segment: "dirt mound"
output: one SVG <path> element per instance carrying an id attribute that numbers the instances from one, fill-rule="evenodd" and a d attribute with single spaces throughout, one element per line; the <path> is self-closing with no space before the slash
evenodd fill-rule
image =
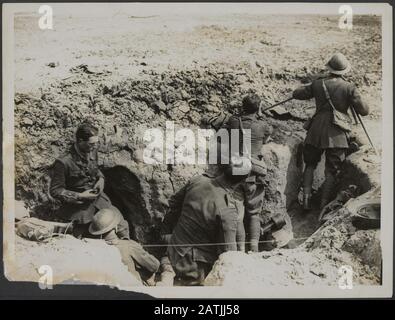
<path id="1" fill-rule="evenodd" d="M 16 235 L 15 254 L 13 262 L 14 266 L 8 266 L 7 278 L 11 279 L 38 282 L 41 277 L 40 270 L 40 266 L 50 266 L 52 270 L 53 284 L 72 283 L 90 283 L 107 285 L 115 287 L 142 286 L 142 283 L 131 275 L 126 266 L 122 263 L 120 253 L 116 247 L 108 245 L 103 240 L 86 240 L 82 241 L 68 235 L 60 238 L 52 238 L 48 243 L 39 243 L 32 241 L 24 240 Z"/>

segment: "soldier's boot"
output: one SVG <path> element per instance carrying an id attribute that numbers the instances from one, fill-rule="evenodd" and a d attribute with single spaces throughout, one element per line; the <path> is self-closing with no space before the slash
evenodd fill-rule
<path id="1" fill-rule="evenodd" d="M 151 277 L 144 281 L 144 283 L 148 286 L 154 286 L 156 285 L 155 280 L 155 275 L 154 273 Z"/>
<path id="2" fill-rule="evenodd" d="M 312 192 L 312 183 L 313 185 L 314 172 L 315 168 L 310 166 L 306 166 L 306 167 L 303 174 L 303 209 L 306 210 L 311 210 L 312 208 L 311 204 Z"/>
<path id="3" fill-rule="evenodd" d="M 334 186 L 336 181 L 335 176 L 331 175 L 333 174 L 329 174 L 327 175 L 322 187 L 322 192 L 320 205 L 320 209 L 323 209 L 329 202 L 330 201 Z"/>

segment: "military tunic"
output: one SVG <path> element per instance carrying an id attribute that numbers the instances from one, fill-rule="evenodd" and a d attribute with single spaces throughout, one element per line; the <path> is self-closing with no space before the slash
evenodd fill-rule
<path id="1" fill-rule="evenodd" d="M 305 143 L 321 149 L 334 148 L 349 148 L 346 134 L 343 130 L 333 124 L 333 111 L 325 95 L 322 83 L 324 81 L 332 101 L 336 109 L 341 112 L 346 114 L 352 105 L 356 112 L 363 116 L 369 114 L 369 108 L 362 99 L 355 85 L 346 81 L 342 77 L 331 75 L 330 76 L 319 78 L 304 86 L 297 88 L 293 93 L 293 98 L 301 100 L 306 100 L 314 98 L 316 105 L 316 112 L 312 119 L 311 125 L 307 133 Z"/>
<path id="2" fill-rule="evenodd" d="M 117 247 L 121 255 L 122 262 L 128 267 L 129 272 L 131 272 L 137 279 L 141 281 L 141 275 L 143 278 L 148 278 L 158 271 L 160 263 L 154 256 L 145 251 L 143 247 L 138 243 L 132 240 L 118 240 L 114 245 Z"/>
<path id="3" fill-rule="evenodd" d="M 249 241 L 258 241 L 260 236 L 260 230 L 261 222 L 259 216 L 262 210 L 264 199 L 264 190 L 263 175 L 255 172 L 253 164 L 253 170 L 243 185 L 238 188 L 243 194 L 246 213 L 249 237 Z M 250 154 L 253 159 L 261 160 L 261 152 L 263 144 L 267 141 L 268 137 L 272 134 L 273 128 L 269 125 L 259 119 L 256 113 L 242 115 L 241 117 L 232 116 L 229 120 L 228 125 L 228 129 L 249 129 L 251 136 L 251 147 Z M 243 144 L 243 138 L 241 134 L 239 135 L 240 141 L 239 149 L 243 154 L 247 148 Z M 251 250 L 258 251 L 257 244 L 251 244 Z M 243 232 L 240 227 L 239 233 Z"/>
<path id="4" fill-rule="evenodd" d="M 326 96 L 322 81 L 324 81 L 331 100 L 336 110 L 347 115 L 351 106 L 356 112 L 363 116 L 369 114 L 369 108 L 362 99 L 354 84 L 345 81 L 342 77 L 331 74 L 317 78 L 310 83 L 294 90 L 293 95 L 294 99 L 305 100 L 315 98 L 316 108 L 316 112 L 312 118 L 310 127 L 308 130 L 304 144 L 305 145 L 303 153 L 305 163 L 310 166 L 316 167 L 319 162 L 324 151 L 326 158 L 325 165 L 327 174 L 337 175 L 341 170 L 341 166 L 346 156 L 346 151 L 349 146 L 347 134 L 346 132 L 333 123 L 334 117 L 333 109 Z"/>
<path id="5" fill-rule="evenodd" d="M 220 177 L 213 179 L 203 176 L 194 179 L 188 186 L 186 191 L 181 213 L 170 240 L 168 251 L 169 258 L 177 275 L 183 278 L 188 278 L 191 280 L 190 284 L 201 284 L 207 274 L 218 257 L 223 252 L 232 250 L 237 251 L 236 240 L 236 234 L 238 222 L 238 212 L 233 198 L 231 189 L 222 181 Z M 194 279 L 197 283 L 192 283 Z M 217 242 L 222 244 L 215 245 Z"/>
<path id="6" fill-rule="evenodd" d="M 242 114 L 241 119 L 243 129 L 247 129 L 251 130 L 251 153 L 252 157 L 258 159 L 261 153 L 262 146 L 266 141 L 268 137 L 272 134 L 273 128 L 269 126 L 262 121 L 257 117 L 256 113 L 249 114 L 243 115 Z M 239 117 L 233 116 L 229 119 L 228 126 L 229 129 L 240 129 L 240 122 Z M 242 137 L 240 137 L 240 151 L 243 151 L 242 141 Z"/>
<path id="7" fill-rule="evenodd" d="M 78 194 L 87 190 L 92 189 L 99 179 L 104 177 L 99 168 L 97 151 L 90 152 L 86 157 L 79 153 L 74 144 L 68 153 L 62 157 L 56 159 L 52 167 L 51 174 L 50 192 L 51 196 L 60 201 L 62 205 L 58 212 L 59 217 L 67 221 L 75 221 L 77 224 L 85 226 L 82 228 L 76 227 L 75 229 L 79 236 L 88 236 L 87 225 L 91 222 L 94 215 L 98 210 L 113 207 L 110 200 L 107 195 L 103 192 L 94 200 L 84 200 L 80 199 Z M 129 238 L 129 229 L 127 221 L 122 219 L 119 225 L 117 234 L 122 238 Z"/>

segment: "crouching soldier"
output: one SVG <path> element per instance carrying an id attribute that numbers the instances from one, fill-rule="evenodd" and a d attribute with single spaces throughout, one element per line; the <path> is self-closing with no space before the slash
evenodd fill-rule
<path id="1" fill-rule="evenodd" d="M 154 285 L 154 277 L 159 268 L 159 261 L 153 256 L 144 250 L 140 244 L 132 240 L 121 240 L 117 235 L 117 230 L 119 223 L 123 218 L 119 210 L 114 207 L 111 209 L 101 209 L 93 218 L 89 226 L 89 233 L 94 237 L 99 237 L 105 240 L 107 244 L 116 246 L 120 252 L 122 261 L 128 268 L 129 272 L 133 274 L 138 280 L 144 282 L 149 285 Z"/>
<path id="2" fill-rule="evenodd" d="M 321 158 L 321 154 L 325 153 L 325 180 L 322 188 L 321 209 L 329 202 L 336 181 L 346 156 L 346 152 L 349 147 L 348 134 L 350 130 L 349 126 L 352 122 L 348 112 L 351 106 L 358 114 L 364 116 L 369 113 L 369 109 L 362 99 L 355 85 L 343 79 L 342 75 L 346 74 L 351 68 L 350 64 L 344 55 L 337 53 L 325 64 L 330 73 L 312 81 L 312 82 L 296 89 L 293 93 L 293 98 L 301 100 L 306 100 L 315 98 L 316 106 L 316 111 L 314 115 L 304 128 L 308 130 L 304 143 L 304 149 L 303 153 L 305 165 L 303 177 L 303 207 L 307 210 L 311 210 L 312 183 L 313 184 L 314 171 Z"/>
<path id="3" fill-rule="evenodd" d="M 244 161 L 231 160 L 229 165 L 225 169 L 223 174 L 213 179 L 205 176 L 201 176 L 193 180 L 186 189 L 180 217 L 177 222 L 169 242 L 168 253 L 169 258 L 177 277 L 181 280 L 184 285 L 202 285 L 214 263 L 222 252 L 232 250 L 237 251 L 236 234 L 238 222 L 238 215 L 233 194 L 235 189 L 249 174 L 251 164 Z"/>
<path id="4" fill-rule="evenodd" d="M 54 163 L 51 170 L 50 195 L 61 202 L 61 206 L 57 214 L 65 221 L 73 221 L 74 225 L 73 230 L 73 235 L 79 238 L 88 235 L 88 227 L 94 216 L 98 210 L 112 207 L 111 201 L 104 192 L 104 176 L 99 169 L 98 164 L 97 143 L 98 145 L 98 129 L 87 123 L 83 123 L 78 128 L 76 132 L 76 139 L 74 143 L 67 154 L 57 159 Z M 120 238 L 129 239 L 129 227 L 127 221 L 122 218 L 119 222 L 117 232 Z"/>

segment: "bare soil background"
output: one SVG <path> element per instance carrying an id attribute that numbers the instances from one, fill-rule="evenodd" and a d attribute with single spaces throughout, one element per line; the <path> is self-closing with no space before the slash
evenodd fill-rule
<path id="1" fill-rule="evenodd" d="M 203 116 L 214 115 L 223 110 L 229 113 L 236 112 L 244 94 L 253 90 L 261 95 L 267 106 L 286 98 L 307 74 L 321 71 L 327 59 L 338 50 L 349 58 L 353 68 L 347 77 L 356 84 L 371 108 L 371 114 L 364 119 L 376 145 L 380 150 L 381 90 L 381 22 L 378 16 L 354 16 L 352 31 L 338 29 L 338 16 L 234 14 L 210 16 L 189 16 L 173 14 L 137 17 L 122 11 L 107 17 L 85 17 L 55 14 L 55 30 L 40 31 L 37 26 L 37 16 L 24 14 L 15 17 L 15 124 L 16 198 L 22 200 L 40 217 L 52 217 L 52 213 L 47 193 L 47 169 L 72 141 L 75 127 L 88 116 L 101 128 L 101 163 L 107 177 L 107 191 L 116 205 L 129 212 L 128 221 L 134 225 L 134 238 L 146 243 L 155 241 L 157 225 L 167 208 L 169 197 L 192 176 L 205 170 L 202 166 L 146 166 L 142 161 L 142 134 L 144 129 L 155 127 L 164 128 L 165 120 L 174 120 L 177 126 L 197 129 Z M 275 128 L 272 145 L 268 146 L 268 160 L 270 164 L 266 201 L 268 209 L 285 210 L 296 197 L 301 168 L 295 168 L 296 146 L 304 137 L 303 122 L 314 111 L 312 102 L 292 101 L 283 107 L 292 114 L 286 119 L 267 117 L 267 124 Z M 282 159 L 284 144 L 290 150 L 288 158 Z M 289 169 L 288 176 L 279 176 L 284 168 Z M 292 164 L 284 167 L 285 162 L 292 159 Z M 117 200 L 115 194 L 125 194 Z"/>

